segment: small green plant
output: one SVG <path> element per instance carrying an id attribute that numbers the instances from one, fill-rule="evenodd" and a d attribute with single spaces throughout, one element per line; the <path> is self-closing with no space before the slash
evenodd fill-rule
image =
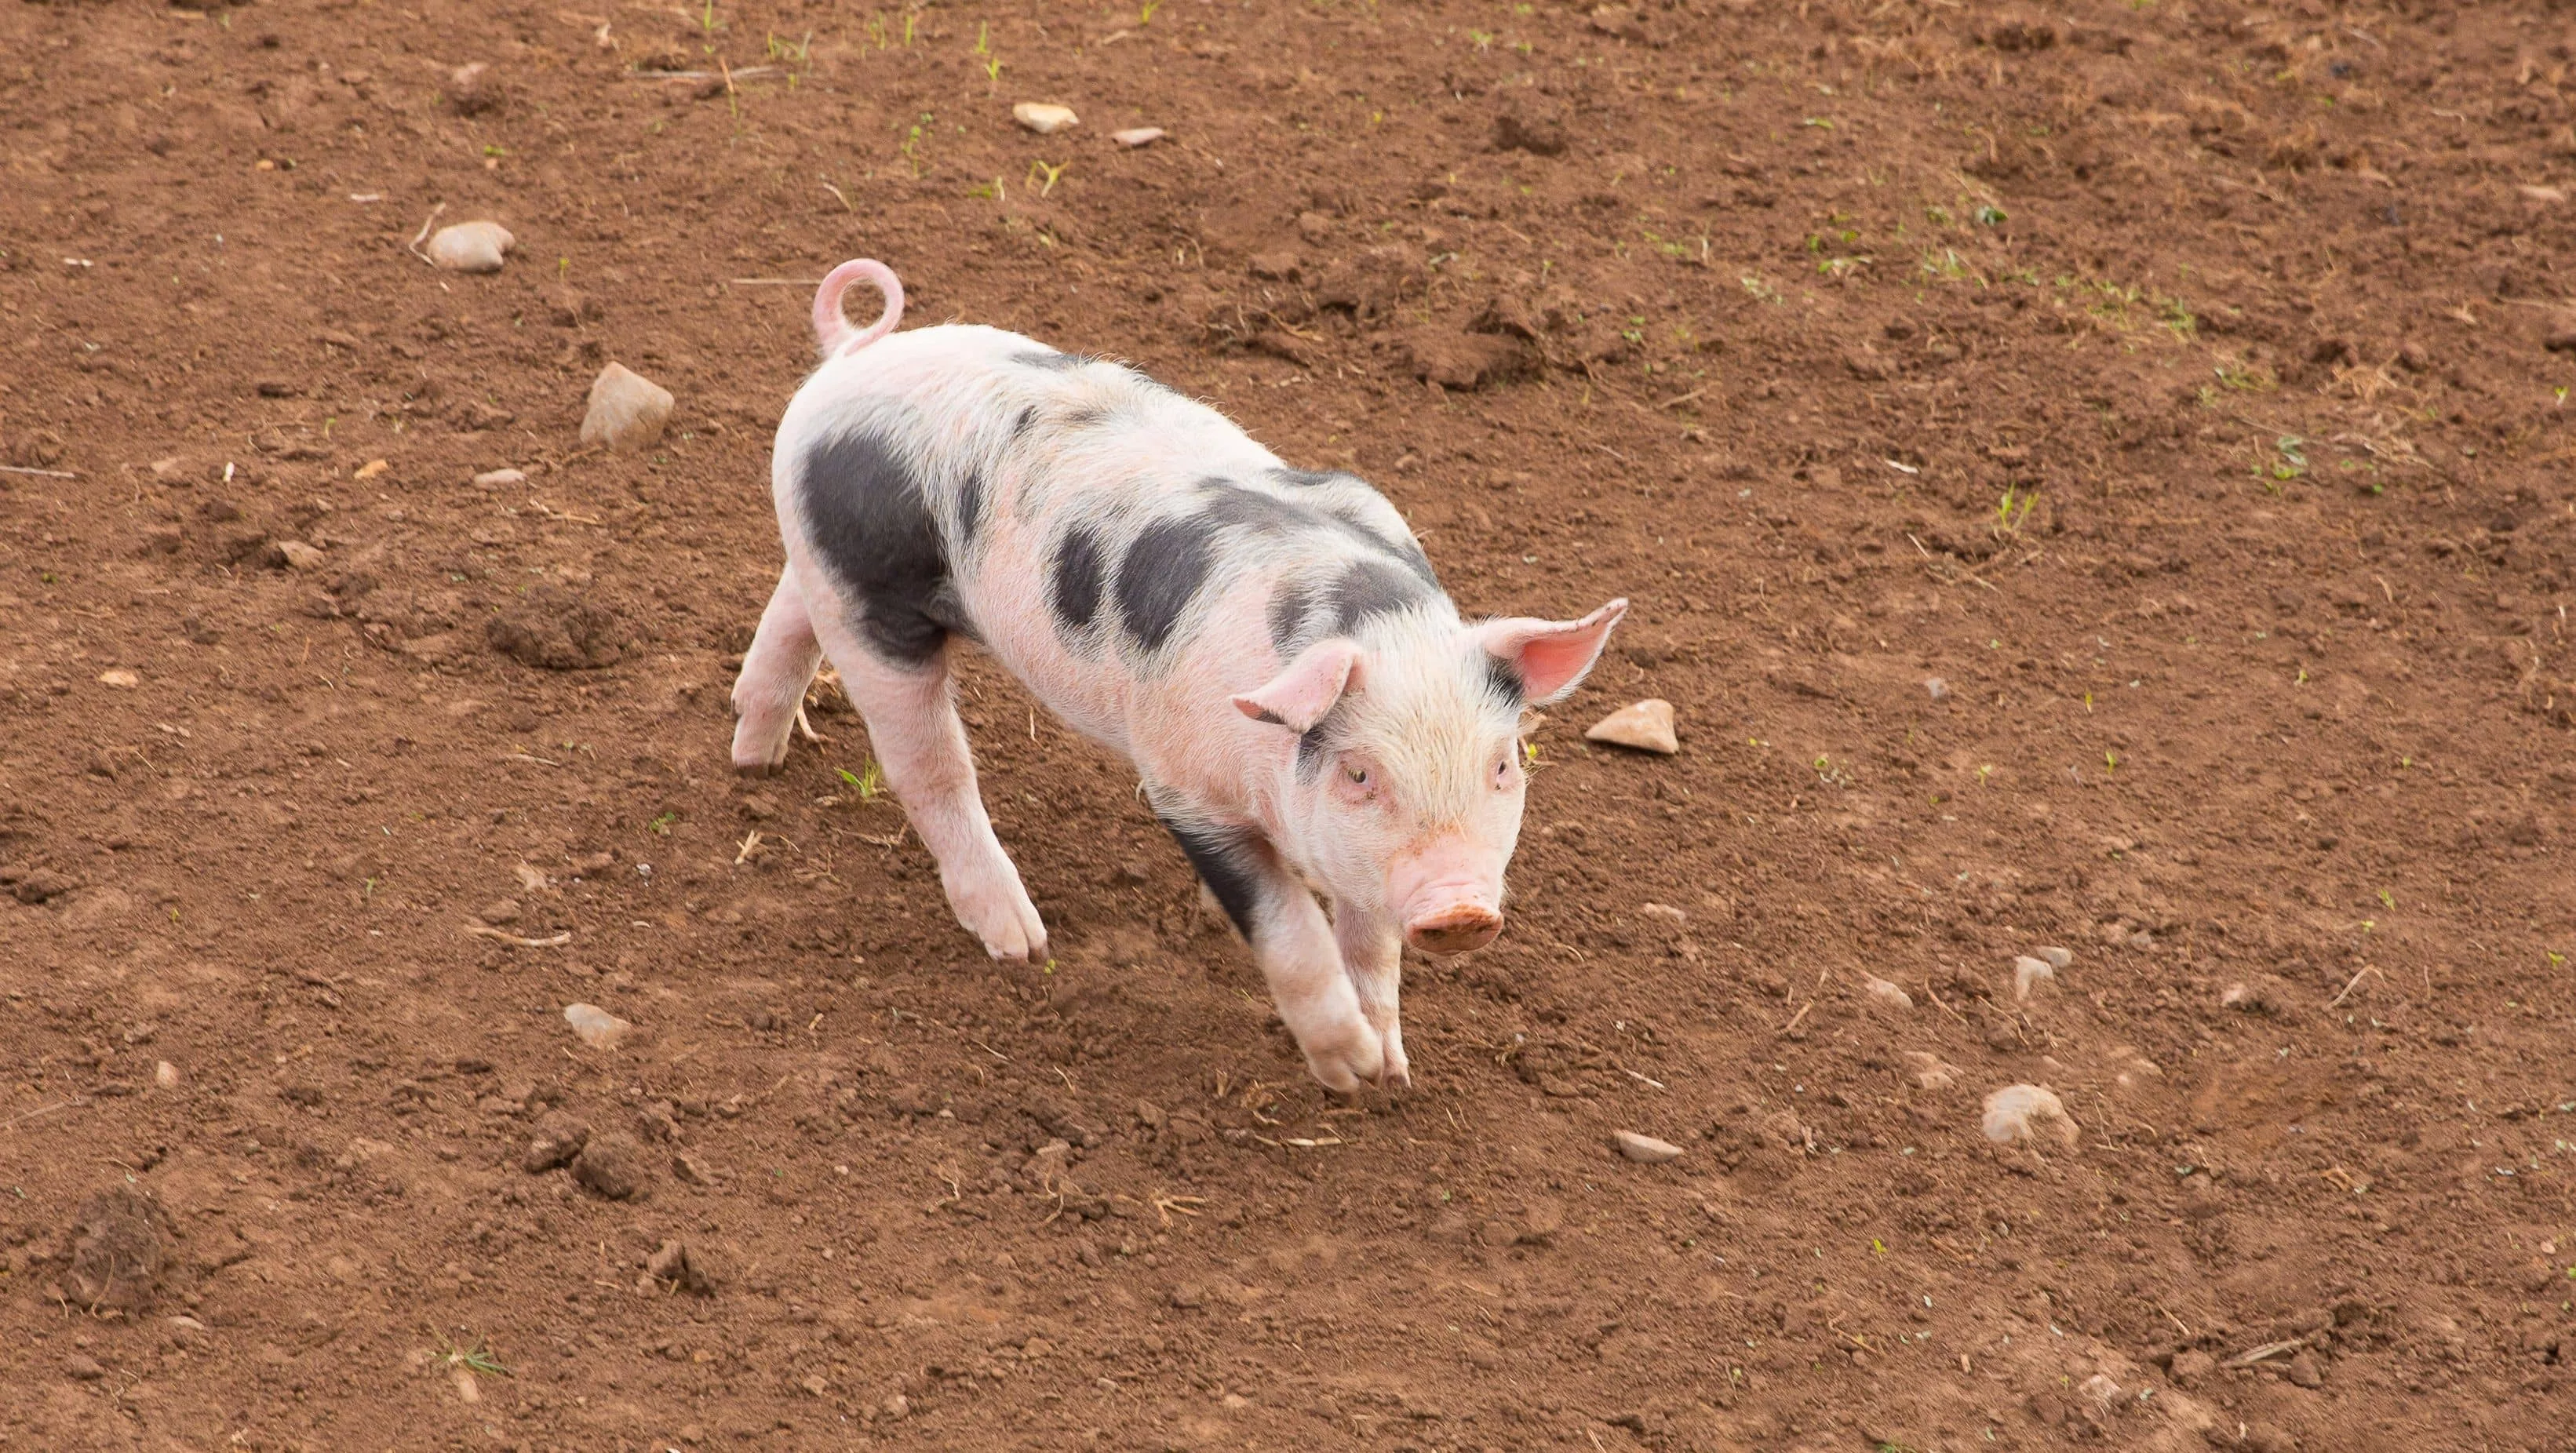
<path id="1" fill-rule="evenodd" d="M 453 1340 L 444 1334 L 433 1332 L 433 1338 L 437 1345 L 437 1361 L 448 1368 L 462 1368 L 475 1373 L 505 1377 L 515 1376 L 489 1348 L 487 1339 L 477 1336 L 470 1345 Z"/>
<path id="2" fill-rule="evenodd" d="M 1918 273 L 1925 278 L 1940 281 L 1956 281 L 1968 276 L 1967 266 L 1953 249 L 1944 248 L 1936 250 L 1926 249 L 1918 263 Z"/>
<path id="3" fill-rule="evenodd" d="M 977 38 L 972 53 L 978 55 L 991 55 L 989 41 L 989 28 L 987 23 L 979 21 Z"/>
<path id="4" fill-rule="evenodd" d="M 2390 911 L 2394 911 L 2396 907 L 2396 901 L 2392 891 L 2384 887 L 2377 891 L 2377 896 L 2384 908 Z"/>
<path id="5" fill-rule="evenodd" d="M 669 836 L 672 824 L 678 820 L 680 814 L 675 810 L 662 812 L 646 824 L 648 830 L 660 835 Z"/>
<path id="6" fill-rule="evenodd" d="M 2006 212 L 2001 208 L 1992 204 L 1979 205 L 1972 214 L 1974 220 L 1978 225 L 1990 227 L 2000 226 L 2009 220 Z"/>
<path id="7" fill-rule="evenodd" d="M 1004 180 L 997 176 L 989 182 L 970 188 L 967 195 L 971 198 L 999 201 L 1005 200 Z"/>
<path id="8" fill-rule="evenodd" d="M 2286 481 L 2302 477 L 2310 466 L 2303 452 L 2305 441 L 2299 436 L 2283 435 L 2276 440 L 2275 448 L 2280 458 L 2270 466 L 2271 477 L 2278 481 Z"/>
<path id="9" fill-rule="evenodd" d="M 1142 26 L 1150 24 L 1155 16 L 1163 7 L 1167 0 L 1145 0 L 1140 7 L 1138 24 Z"/>
<path id="10" fill-rule="evenodd" d="M 1024 186 L 1032 179 L 1039 181 L 1039 194 L 1042 198 L 1048 194 L 1071 162 L 1051 165 L 1043 160 L 1033 160 L 1024 178 Z"/>
<path id="11" fill-rule="evenodd" d="M 2018 535 L 2037 499 L 2039 492 L 2037 486 L 2024 491 L 2018 486 L 2008 485 L 1999 499 L 1993 531 L 1997 535 Z"/>
<path id="12" fill-rule="evenodd" d="M 1768 304 L 1778 304 L 1784 301 L 1782 295 L 1762 277 L 1756 274 L 1745 274 L 1739 280 L 1744 290 L 1757 301 Z"/>
<path id="13" fill-rule="evenodd" d="M 723 27 L 716 18 L 713 0 L 705 0 L 699 20 L 703 34 L 711 36 Z"/>
<path id="14" fill-rule="evenodd" d="M 842 781 L 856 793 L 862 802 L 870 802 L 884 790 L 881 765 L 872 759 L 866 763 L 863 773 L 855 774 L 844 768 L 835 769 Z"/>

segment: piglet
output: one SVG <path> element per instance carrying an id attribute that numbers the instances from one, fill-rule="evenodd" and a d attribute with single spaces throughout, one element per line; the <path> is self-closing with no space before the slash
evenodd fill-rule
<path id="1" fill-rule="evenodd" d="M 1565 697 L 1593 666 L 1627 603 L 1616 599 L 1578 620 L 1462 620 L 1400 513 L 1358 477 L 1292 468 L 1214 411 L 1126 367 L 985 326 L 945 325 L 896 334 L 904 296 L 889 268 L 861 259 L 832 270 L 812 307 L 823 360 L 785 410 L 771 470 L 787 560 L 734 689 L 736 769 L 763 774 L 782 764 L 801 697 L 825 655 L 866 722 L 885 778 L 939 869 L 952 910 L 995 958 L 1044 959 L 1047 933 L 981 802 L 968 740 L 954 707 L 949 651 L 960 636 L 987 650 L 1062 721 L 1133 763 L 1151 806 L 1248 944 L 1313 1075 L 1335 1091 L 1410 1083 L 1397 1010 L 1402 945 L 1445 956 L 1488 944 L 1499 930 L 1527 784 L 1517 738 L 1522 709 Z M 855 329 L 841 311 L 844 290 L 862 279 L 884 296 L 878 320 Z"/>

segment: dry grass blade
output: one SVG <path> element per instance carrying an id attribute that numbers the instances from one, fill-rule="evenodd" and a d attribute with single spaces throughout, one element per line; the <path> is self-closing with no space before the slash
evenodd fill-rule
<path id="1" fill-rule="evenodd" d="M 572 936 L 568 930 L 543 938 L 533 938 L 512 934 L 480 923 L 468 923 L 463 930 L 470 936 L 486 938 L 514 946 L 528 948 L 558 947 L 568 945 Z"/>

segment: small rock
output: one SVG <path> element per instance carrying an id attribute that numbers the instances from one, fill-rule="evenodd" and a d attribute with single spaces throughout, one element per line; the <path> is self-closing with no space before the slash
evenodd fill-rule
<path id="1" fill-rule="evenodd" d="M 300 572 L 310 572 L 323 567 L 327 562 L 327 557 L 321 549 L 303 542 L 291 539 L 278 541 L 275 547 L 279 563 L 285 567 Z"/>
<path id="2" fill-rule="evenodd" d="M 601 1132 L 593 1136 L 570 1165 L 574 1181 L 607 1200 L 622 1201 L 641 1198 L 648 1189 L 651 1175 L 644 1147 L 632 1137 L 619 1132 Z"/>
<path id="3" fill-rule="evenodd" d="M 2079 1129 L 2067 1114 L 2059 1097 L 2045 1087 L 2018 1083 L 1995 1091 L 1985 1100 L 1981 1127 L 1988 1140 L 2003 1146 L 2048 1137 L 2070 1150 L 2077 1144 Z"/>
<path id="4" fill-rule="evenodd" d="M 162 1090 L 175 1090 L 181 1082 L 181 1075 L 176 1066 L 167 1060 L 157 1061 L 154 1072 L 154 1083 Z"/>
<path id="5" fill-rule="evenodd" d="M 1661 1164 L 1678 1158 L 1684 1153 L 1683 1148 L 1666 1141 L 1634 1132 L 1622 1130 L 1613 1133 L 1614 1144 L 1621 1155 L 1633 1161 L 1646 1164 Z"/>
<path id="6" fill-rule="evenodd" d="M 2071 950 L 2056 946 L 2044 946 L 2033 950 L 2033 955 L 2047 964 L 2054 970 L 2063 971 L 2070 967 L 2074 956 Z"/>
<path id="7" fill-rule="evenodd" d="M 2196 1350 L 2184 1350 L 2174 1354 L 2170 1366 L 2170 1374 L 2177 1387 L 2188 1389 L 2198 1385 L 2216 1371 L 2216 1360 L 2210 1353 Z"/>
<path id="8" fill-rule="evenodd" d="M 1875 1005 L 1894 1011 L 1903 1012 L 1912 1010 L 1913 1001 L 1910 995 L 1895 983 L 1875 976 L 1864 976 L 1864 990 L 1867 996 Z"/>
<path id="9" fill-rule="evenodd" d="M 672 1170 L 676 1178 L 684 1183 L 707 1187 L 717 1185 L 718 1174 L 710 1163 L 694 1153 L 680 1150 L 672 1156 Z"/>
<path id="10" fill-rule="evenodd" d="M 1013 119 L 1026 129 L 1041 135 L 1050 135 L 1078 124 L 1078 117 L 1073 110 L 1060 104 L 1037 102 L 1022 102 L 1014 105 L 1012 111 Z"/>
<path id="11" fill-rule="evenodd" d="M 135 672 L 121 667 L 104 672 L 97 678 L 100 683 L 114 689 L 127 690 L 136 689 L 139 685 L 139 675 Z"/>
<path id="12" fill-rule="evenodd" d="M 882 1414 L 892 1420 L 901 1420 L 908 1416 L 910 1409 L 908 1399 L 900 1392 L 886 1398 L 880 1406 Z"/>
<path id="13" fill-rule="evenodd" d="M 503 468 L 477 473 L 471 481 L 476 487 L 489 488 L 515 487 L 525 482 L 527 477 L 524 472 L 515 468 Z"/>
<path id="14" fill-rule="evenodd" d="M 1128 148 L 1140 148 L 1164 138 L 1168 133 L 1161 127 L 1139 127 L 1121 130 L 1111 133 L 1111 139 L 1120 146 Z"/>
<path id="15" fill-rule="evenodd" d="M 583 446 L 602 445 L 618 450 L 639 451 L 651 448 L 663 435 L 675 403 L 674 394 L 612 361 L 597 375 L 589 393 L 587 411 L 578 436 Z"/>
<path id="16" fill-rule="evenodd" d="M 476 115 L 494 109 L 501 102 L 500 90 L 489 80 L 489 68 L 485 63 L 477 62 L 460 66 L 451 71 L 445 95 L 450 105 L 459 115 Z"/>
<path id="17" fill-rule="evenodd" d="M 1678 753 L 1674 708 L 1663 699 L 1650 698 L 1635 703 L 1603 718 L 1585 731 L 1585 739 L 1663 755 Z"/>
<path id="18" fill-rule="evenodd" d="M 105 1376 L 105 1368 L 98 1362 L 85 1354 L 75 1353 L 66 1358 L 63 1365 L 65 1374 L 76 1381 L 90 1382 L 99 1380 Z"/>
<path id="19" fill-rule="evenodd" d="M 565 1008 L 564 1017 L 575 1033 L 585 1044 L 598 1049 L 613 1049 L 634 1028 L 631 1024 L 595 1006 L 584 1003 L 576 1003 Z"/>
<path id="20" fill-rule="evenodd" d="M 2293 1385 L 2304 1388 L 2318 1388 L 2323 1380 L 2321 1368 L 2312 1353 L 2302 1349 L 2289 1360 L 2286 1370 L 2288 1379 Z"/>
<path id="21" fill-rule="evenodd" d="M 2040 958 L 2024 955 L 2014 959 L 2014 983 L 2016 998 L 2023 1001 L 2029 1000 L 2038 985 L 2053 982 L 2056 970 L 2050 963 Z"/>
<path id="22" fill-rule="evenodd" d="M 1905 1051 L 1899 1057 L 1906 1074 L 1918 1088 L 1929 1091 L 1946 1089 L 1956 1083 L 1960 1073 L 1957 1068 L 1941 1060 L 1935 1055 L 1921 1051 Z"/>
<path id="23" fill-rule="evenodd" d="M 454 224 L 441 229 L 429 239 L 425 250 L 432 263 L 449 270 L 480 274 L 497 272 L 502 268 L 504 256 L 515 246 L 515 237 L 504 227 L 488 220 Z"/>
<path id="24" fill-rule="evenodd" d="M 1949 692 L 1948 684 L 1944 678 L 1937 676 L 1925 678 L 1923 684 L 1930 698 L 1936 702 L 1945 699 Z"/>
<path id="25" fill-rule="evenodd" d="M 2567 201 L 2567 194 L 2561 187 L 2539 184 L 2523 184 L 2518 189 L 2521 195 L 2529 201 L 2553 205 Z"/>
<path id="26" fill-rule="evenodd" d="M 712 1296 L 715 1288 L 700 1262 L 681 1241 L 665 1240 L 647 1260 L 646 1273 L 653 1280 L 677 1290 L 701 1296 Z"/>
<path id="27" fill-rule="evenodd" d="M 1641 905 L 1639 911 L 1642 916 L 1678 925 L 1686 923 L 1688 915 L 1685 910 L 1665 904 L 1649 902 Z"/>
<path id="28" fill-rule="evenodd" d="M 2125 1391 L 2107 1375 L 2097 1373 L 2087 1378 L 2078 1388 L 2079 1393 L 2093 1405 L 2098 1414 L 2107 1416 L 2114 1412 L 2126 1396 Z"/>
<path id="29" fill-rule="evenodd" d="M 522 915 L 521 905 L 514 899 L 503 897 L 486 906 L 478 912 L 477 917 L 486 924 L 498 926 L 517 922 Z"/>
<path id="30" fill-rule="evenodd" d="M 564 1111 L 550 1110 L 540 1117 L 533 1128 L 531 1139 L 521 1158 L 522 1169 L 532 1174 L 540 1173 L 569 1163 L 582 1152 L 589 1140 L 591 1131 L 586 1123 Z"/>

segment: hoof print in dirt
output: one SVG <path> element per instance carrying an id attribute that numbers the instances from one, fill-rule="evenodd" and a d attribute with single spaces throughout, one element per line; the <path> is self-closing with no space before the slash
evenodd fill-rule
<path id="1" fill-rule="evenodd" d="M 1451 332 L 1434 327 L 1415 331 L 1403 341 L 1408 366 L 1417 378 L 1447 389 L 1469 390 L 1514 379 L 1527 371 L 1529 359 L 1526 350 L 1512 338 L 1492 334 Z"/>
<path id="2" fill-rule="evenodd" d="M 493 649 L 525 665 L 546 670 L 596 669 L 617 663 L 626 647 L 625 628 L 613 612 L 567 592 L 541 586 L 520 602 L 492 619 L 486 627 L 486 639 Z"/>
<path id="3" fill-rule="evenodd" d="M 168 1214 L 148 1191 L 121 1184 L 95 1193 L 83 1202 L 67 1234 L 60 1288 L 65 1299 L 88 1309 L 134 1311 L 148 1304 L 157 1290 L 175 1231 Z"/>
<path id="4" fill-rule="evenodd" d="M 539 1118 L 521 1160 L 522 1169 L 532 1174 L 544 1172 L 569 1163 L 582 1153 L 591 1136 L 590 1127 L 578 1118 L 561 1111 L 550 1111 Z"/>
<path id="5" fill-rule="evenodd" d="M 665 1240 L 645 1263 L 644 1290 L 664 1290 L 702 1296 L 713 1296 L 718 1285 L 708 1266 L 705 1256 L 677 1240 Z"/>
<path id="6" fill-rule="evenodd" d="M 586 1189 L 606 1199 L 617 1201 L 642 1200 L 648 1196 L 652 1174 L 646 1149 L 635 1137 L 618 1132 L 603 1132 L 592 1136 L 570 1166 L 574 1180 Z"/>

